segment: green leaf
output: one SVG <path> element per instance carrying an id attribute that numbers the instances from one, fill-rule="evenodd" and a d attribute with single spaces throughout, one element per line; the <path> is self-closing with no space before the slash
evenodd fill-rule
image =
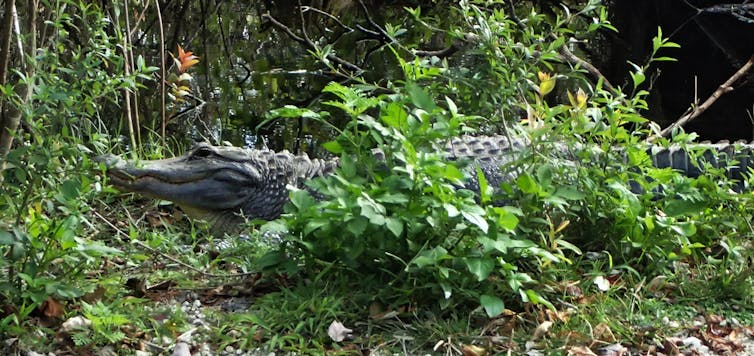
<path id="1" fill-rule="evenodd" d="M 406 89 L 408 93 L 412 103 L 417 107 L 422 109 L 428 112 L 432 112 L 436 107 L 436 106 L 432 98 L 423 88 L 419 86 L 415 83 L 406 83 Z"/>
<path id="2" fill-rule="evenodd" d="M 366 230 L 368 221 L 365 217 L 359 216 L 352 219 L 346 223 L 346 228 L 352 235 L 356 236 L 360 236 Z"/>
<path id="3" fill-rule="evenodd" d="M 482 232 L 487 233 L 489 227 L 488 223 L 485 219 L 485 211 L 480 207 L 476 205 L 467 205 L 462 207 L 461 213 L 466 220 L 472 224 L 478 227 Z"/>
<path id="4" fill-rule="evenodd" d="M 545 189 L 549 188 L 552 184 L 553 172 L 551 165 L 541 165 L 537 170 L 537 177 L 540 185 Z"/>
<path id="5" fill-rule="evenodd" d="M 448 217 L 455 217 L 459 215 L 460 213 L 457 208 L 453 205 L 448 203 L 444 203 L 443 206 L 445 208 L 446 212 L 448 215 Z"/>
<path id="6" fill-rule="evenodd" d="M 375 225 L 382 226 L 385 222 L 385 210 L 384 206 L 376 202 L 366 195 L 362 193 L 362 196 L 358 197 L 356 201 L 361 210 L 360 214 L 368 219 L 370 223 Z"/>
<path id="7" fill-rule="evenodd" d="M 526 174 L 521 174 L 517 179 L 516 183 L 519 188 L 523 192 L 529 194 L 534 194 L 538 193 L 540 189 L 538 185 L 530 175 Z"/>
<path id="8" fill-rule="evenodd" d="M 585 199 L 586 195 L 582 192 L 575 189 L 571 187 L 559 187 L 554 195 L 561 197 L 567 200 L 581 200 Z"/>
<path id="9" fill-rule="evenodd" d="M 669 202 L 668 203 L 663 211 L 669 216 L 677 217 L 682 216 L 686 216 L 701 213 L 705 208 L 706 204 L 701 201 L 696 201 L 692 202 L 686 201 L 679 199 L 674 199 Z"/>
<path id="10" fill-rule="evenodd" d="M 268 252 L 261 256 L 253 260 L 253 266 L 258 269 L 261 270 L 267 269 L 278 265 L 289 259 L 289 256 L 283 251 L 276 250 Z"/>
<path id="11" fill-rule="evenodd" d="M 489 187 L 488 182 L 483 172 L 480 167 L 476 167 L 477 178 L 479 186 L 479 198 L 482 203 L 486 203 L 490 201 L 490 196 L 492 191 Z"/>
<path id="12" fill-rule="evenodd" d="M 671 229 L 677 233 L 687 237 L 693 236 L 696 232 L 697 230 L 695 224 L 692 222 L 679 222 L 671 226 Z"/>
<path id="13" fill-rule="evenodd" d="M 356 176 L 356 165 L 353 159 L 350 155 L 342 155 L 340 162 L 340 169 L 342 173 L 345 178 L 352 178 Z"/>
<path id="14" fill-rule="evenodd" d="M 443 291 L 443 295 L 445 299 L 449 299 L 452 295 L 452 288 L 448 284 L 444 282 L 441 282 L 439 283 Z"/>
<path id="15" fill-rule="evenodd" d="M 519 220 L 514 213 L 507 209 L 503 207 L 494 207 L 493 210 L 499 216 L 496 220 L 497 225 L 507 230 L 511 231 L 515 229 L 519 224 Z"/>
<path id="16" fill-rule="evenodd" d="M 411 263 L 415 265 L 420 268 L 423 268 L 428 266 L 437 264 L 439 261 L 452 258 L 448 254 L 446 249 L 442 247 L 438 246 L 428 250 L 424 250 L 417 254 L 414 258 Z"/>
<path id="17" fill-rule="evenodd" d="M 316 230 L 317 230 L 323 227 L 331 225 L 332 222 L 328 219 L 313 219 L 308 221 L 304 229 L 304 234 L 309 234 Z"/>
<path id="18" fill-rule="evenodd" d="M 556 308 L 550 302 L 535 291 L 528 288 L 525 292 L 526 297 L 525 300 L 527 300 L 535 304 L 542 304 L 548 307 L 549 309 L 553 310 Z"/>
<path id="19" fill-rule="evenodd" d="M 407 195 L 402 193 L 386 193 L 374 198 L 375 200 L 383 203 L 394 204 L 404 204 L 409 202 L 409 199 Z"/>
<path id="20" fill-rule="evenodd" d="M 460 183 L 464 178 L 464 173 L 455 166 L 451 164 L 449 164 L 445 166 L 444 177 L 449 180 L 450 180 L 455 183 L 456 182 Z"/>
<path id="21" fill-rule="evenodd" d="M 401 220 L 397 218 L 392 217 L 388 217 L 386 223 L 387 228 L 397 237 L 400 237 L 403 231 L 403 224 Z"/>
<path id="22" fill-rule="evenodd" d="M 448 106 L 448 109 L 453 117 L 458 115 L 458 110 L 456 105 L 452 100 L 452 99 L 446 96 L 445 99 Z"/>
<path id="23" fill-rule="evenodd" d="M 488 317 L 492 318 L 500 314 L 504 311 L 504 305 L 503 301 L 499 298 L 495 296 L 492 296 L 484 294 L 480 296 L 480 304 L 484 309 Z"/>
<path id="24" fill-rule="evenodd" d="M 474 274 L 479 282 L 485 280 L 494 269 L 494 262 L 492 258 L 466 258 L 465 260 L 467 267 L 472 274 Z"/>
<path id="25" fill-rule="evenodd" d="M 45 292 L 48 294 L 54 294 L 60 296 L 61 298 L 68 299 L 76 298 L 81 296 L 85 293 L 80 289 L 70 285 L 58 282 L 53 282 L 45 285 Z"/>
<path id="26" fill-rule="evenodd" d="M 75 238 L 76 231 L 79 225 L 79 221 L 78 217 L 74 216 L 69 216 L 58 226 L 55 232 L 55 238 L 61 245 L 61 249 L 69 249 L 77 245 Z"/>
<path id="27" fill-rule="evenodd" d="M 0 245 L 4 245 L 7 246 L 12 245 L 15 241 L 15 239 L 12 233 L 8 231 L 2 230 L 0 230 Z"/>
<path id="28" fill-rule="evenodd" d="M 343 147 L 336 141 L 330 141 L 323 144 L 321 145 L 330 152 L 335 154 L 339 154 L 343 152 Z"/>
<path id="29" fill-rule="evenodd" d="M 73 200 L 79 197 L 79 188 L 81 187 L 81 183 L 76 179 L 70 179 L 63 182 L 60 186 L 60 193 L 62 193 L 64 198 L 68 200 Z"/>
<path id="30" fill-rule="evenodd" d="M 275 118 L 275 117 L 290 118 L 307 117 L 311 118 L 320 116 L 317 113 L 305 108 L 299 108 L 295 106 L 291 105 L 286 105 L 284 107 L 270 111 L 268 116 Z"/>
<path id="31" fill-rule="evenodd" d="M 99 241 L 87 241 L 78 237 L 76 240 L 77 242 L 76 250 L 89 255 L 94 256 L 104 256 L 121 255 L 124 253 L 120 250 L 106 245 Z"/>
<path id="32" fill-rule="evenodd" d="M 310 195 L 308 191 L 304 190 L 293 190 L 290 195 L 291 203 L 299 210 L 305 210 L 317 203 L 316 202 L 315 199 Z"/>
<path id="33" fill-rule="evenodd" d="M 400 103 L 392 102 L 385 106 L 384 110 L 380 118 L 385 123 L 389 126 L 400 130 L 404 129 L 407 122 L 408 114 Z"/>

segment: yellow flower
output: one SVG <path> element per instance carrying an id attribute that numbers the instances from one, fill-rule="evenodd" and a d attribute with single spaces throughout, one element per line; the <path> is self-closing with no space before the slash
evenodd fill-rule
<path id="1" fill-rule="evenodd" d="M 538 72 L 538 77 L 540 82 L 539 87 L 539 92 L 542 97 L 550 93 L 554 89 L 555 85 L 556 79 L 551 77 L 549 73 L 542 72 Z"/>

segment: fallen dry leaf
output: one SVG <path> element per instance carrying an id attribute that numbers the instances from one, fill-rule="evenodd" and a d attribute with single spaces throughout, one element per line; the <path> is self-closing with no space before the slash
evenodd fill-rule
<path id="1" fill-rule="evenodd" d="M 63 316 L 64 312 L 64 308 L 62 304 L 53 298 L 48 296 L 48 299 L 39 306 L 40 310 L 45 317 L 52 318 L 57 318 Z"/>
<path id="2" fill-rule="evenodd" d="M 647 284 L 646 288 L 648 291 L 656 294 L 660 292 L 664 289 L 667 284 L 667 276 L 665 276 L 659 275 L 655 277 Z"/>
<path id="3" fill-rule="evenodd" d="M 569 347 L 567 351 L 567 355 L 580 356 L 597 356 L 594 352 L 590 351 L 592 350 L 585 346 L 577 346 L 573 347 Z"/>
<path id="4" fill-rule="evenodd" d="M 683 340 L 678 337 L 667 337 L 662 345 L 663 350 L 666 354 L 673 355 L 680 355 L 680 350 L 679 345 L 683 345 Z"/>
<path id="5" fill-rule="evenodd" d="M 327 332 L 329 337 L 336 342 L 342 342 L 345 338 L 349 337 L 352 330 L 345 327 L 343 324 L 336 320 L 334 320 L 330 325 Z"/>
<path id="6" fill-rule="evenodd" d="M 611 342 L 615 342 L 616 340 L 615 336 L 609 326 L 605 323 L 601 323 L 596 325 L 593 332 L 594 338 L 600 341 Z"/>
<path id="7" fill-rule="evenodd" d="M 479 346 L 473 345 L 464 345 L 462 351 L 464 356 L 482 356 L 487 355 L 487 351 L 486 349 Z"/>
<path id="8" fill-rule="evenodd" d="M 546 315 L 548 320 L 555 321 L 568 322 L 569 318 L 572 313 L 573 315 L 574 309 L 566 309 L 553 311 L 549 309 L 548 308 L 545 312 Z"/>
<path id="9" fill-rule="evenodd" d="M 549 330 L 553 324 L 553 322 L 551 321 L 545 321 L 538 325 L 533 334 L 531 340 L 535 340 L 540 338 L 546 334 Z"/>
<path id="10" fill-rule="evenodd" d="M 101 299 L 104 295 L 107 289 L 100 285 L 98 285 L 95 290 L 83 296 L 82 300 L 86 301 L 88 303 L 92 304 L 97 301 Z"/>
<path id="11" fill-rule="evenodd" d="M 599 355 L 604 356 L 627 356 L 630 354 L 628 349 L 619 343 L 615 343 L 610 345 L 605 346 L 598 349 Z"/>

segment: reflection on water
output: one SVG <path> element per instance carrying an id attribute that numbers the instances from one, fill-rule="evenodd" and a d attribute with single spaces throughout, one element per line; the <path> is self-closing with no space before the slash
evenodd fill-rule
<path id="1" fill-rule="evenodd" d="M 314 58 L 305 46 L 265 19 L 263 15 L 267 14 L 289 27 L 292 33 L 300 38 L 305 37 L 318 48 L 331 44 L 333 53 L 368 70 L 363 74 L 367 81 L 385 81 L 393 75 L 387 68 L 395 68 L 391 55 L 380 42 L 364 38 L 364 34 L 354 29 L 357 23 L 365 23 L 359 7 L 338 11 L 325 7 L 315 8 L 317 1 L 303 2 L 306 12 L 300 13 L 296 2 L 253 2 L 241 1 L 199 2 L 168 3 L 162 10 L 165 27 L 165 49 L 173 53 L 179 44 L 200 57 L 200 63 L 191 68 L 193 94 L 199 99 L 169 108 L 168 141 L 184 146 L 195 140 L 208 140 L 214 143 L 228 142 L 234 145 L 319 153 L 316 144 L 332 139 L 335 134 L 320 123 L 303 121 L 299 119 L 279 119 L 260 126 L 269 110 L 291 104 L 316 110 L 323 97 L 319 92 L 330 81 L 344 81 L 343 77 L 331 75 L 328 68 Z M 151 25 L 134 41 L 134 45 L 145 57 L 148 63 L 159 63 L 159 32 Z M 141 101 L 145 127 L 159 128 L 159 93 L 154 91 Z M 385 7 L 372 11 L 372 19 L 380 23 L 390 22 L 403 24 L 406 13 L 402 6 Z M 335 125 L 343 127 L 344 121 L 335 115 Z M 157 15 L 149 10 L 146 17 L 152 16 L 152 24 Z"/>

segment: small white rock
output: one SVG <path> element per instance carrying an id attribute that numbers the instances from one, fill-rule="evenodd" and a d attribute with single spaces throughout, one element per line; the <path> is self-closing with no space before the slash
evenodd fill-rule
<path id="1" fill-rule="evenodd" d="M 702 346 L 702 344 L 701 340 L 695 337 L 691 336 L 690 337 L 684 338 L 682 342 L 684 346 L 697 348 Z"/>
<path id="2" fill-rule="evenodd" d="M 81 330 L 88 329 L 92 325 L 92 321 L 82 316 L 78 316 L 67 319 L 61 326 L 60 332 L 68 333 L 75 330 Z"/>
<path id="3" fill-rule="evenodd" d="M 172 354 L 172 356 L 191 356 L 190 348 L 188 344 L 184 342 L 178 342 L 176 345 Z"/>
<path id="4" fill-rule="evenodd" d="M 336 342 L 340 342 L 349 337 L 352 330 L 348 328 L 346 328 L 343 324 L 336 320 L 334 320 L 328 328 L 327 333 L 332 340 Z"/>

